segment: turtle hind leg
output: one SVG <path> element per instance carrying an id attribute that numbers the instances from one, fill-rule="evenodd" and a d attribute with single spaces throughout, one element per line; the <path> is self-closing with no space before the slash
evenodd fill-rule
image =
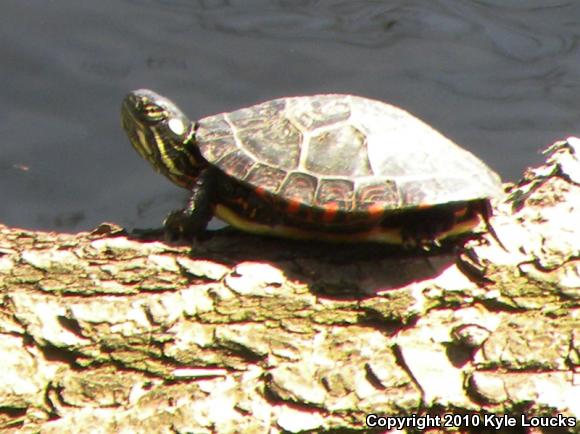
<path id="1" fill-rule="evenodd" d="M 504 250 L 506 249 L 490 223 L 490 218 L 493 214 L 491 206 L 488 200 L 468 202 L 460 202 L 452 204 L 446 204 L 422 210 L 415 210 L 402 215 L 401 226 L 401 237 L 405 247 L 417 247 L 427 250 L 440 247 L 448 241 L 452 241 L 456 239 L 467 239 L 480 236 L 472 232 L 482 220 L 488 232 Z"/>
<path id="2" fill-rule="evenodd" d="M 401 222 L 401 237 L 404 248 L 419 248 L 427 251 L 441 248 L 442 244 L 439 239 L 439 235 L 451 229 L 455 222 L 454 207 L 435 207 L 423 210 L 406 213 Z"/>
<path id="3" fill-rule="evenodd" d="M 186 207 L 184 209 L 172 211 L 167 217 L 164 222 L 165 234 L 166 239 L 171 241 L 184 240 L 203 239 L 207 238 L 207 233 L 206 229 L 209 222 L 213 216 L 214 210 L 215 189 L 216 177 L 214 172 L 210 169 L 206 167 L 195 180 L 191 190 L 191 195 Z"/>

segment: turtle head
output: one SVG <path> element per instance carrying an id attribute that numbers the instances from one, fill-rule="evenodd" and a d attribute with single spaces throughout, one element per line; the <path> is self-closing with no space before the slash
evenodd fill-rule
<path id="1" fill-rule="evenodd" d="M 121 113 L 122 124 L 133 146 L 141 156 L 145 159 L 158 171 L 180 186 L 189 188 L 203 166 L 194 142 L 195 126 L 172 101 L 150 90 L 140 89 L 131 92 L 125 97 L 122 104 Z"/>

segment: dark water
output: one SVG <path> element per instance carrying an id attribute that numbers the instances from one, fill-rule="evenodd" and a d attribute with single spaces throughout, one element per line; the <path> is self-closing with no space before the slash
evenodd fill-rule
<path id="1" fill-rule="evenodd" d="M 309 1 L 189 0 L 61 0 L 2 0 L 0 19 L 0 222 L 14 226 L 72 231 L 91 228 L 104 220 L 137 227 L 158 226 L 165 214 L 184 200 L 184 192 L 153 172 L 130 147 L 119 125 L 119 104 L 126 91 L 146 86 L 174 99 L 193 119 L 279 96 L 329 92 L 352 93 L 385 100 L 409 110 L 481 157 L 507 180 L 515 180 L 526 166 L 542 161 L 537 151 L 556 139 L 578 133 L 580 123 L 580 1 L 536 0 Z"/>

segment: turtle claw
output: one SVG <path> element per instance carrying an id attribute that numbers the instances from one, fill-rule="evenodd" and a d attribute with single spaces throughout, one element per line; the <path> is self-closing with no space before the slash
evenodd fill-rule
<path id="1" fill-rule="evenodd" d="M 177 210 L 172 212 L 168 215 L 164 221 L 164 237 L 166 241 L 170 242 L 174 242 L 188 238 L 187 234 L 188 230 L 182 211 Z"/>
<path id="2" fill-rule="evenodd" d="M 192 215 L 186 210 L 175 210 L 168 215 L 164 222 L 164 233 L 166 241 L 171 242 L 175 242 L 185 240 L 204 240 L 210 238 L 206 230 L 207 222 L 202 222 L 192 217 Z"/>
<path id="3" fill-rule="evenodd" d="M 432 251 L 441 249 L 443 246 L 442 242 L 434 236 L 428 236 L 422 233 L 403 233 L 403 248 L 409 250 L 416 249 L 427 253 Z"/>

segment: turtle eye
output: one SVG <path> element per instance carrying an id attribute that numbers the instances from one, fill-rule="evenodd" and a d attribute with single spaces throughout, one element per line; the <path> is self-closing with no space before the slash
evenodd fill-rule
<path id="1" fill-rule="evenodd" d="M 167 117 L 167 111 L 159 105 L 152 103 L 144 103 L 141 109 L 142 113 L 151 121 L 159 121 Z"/>

